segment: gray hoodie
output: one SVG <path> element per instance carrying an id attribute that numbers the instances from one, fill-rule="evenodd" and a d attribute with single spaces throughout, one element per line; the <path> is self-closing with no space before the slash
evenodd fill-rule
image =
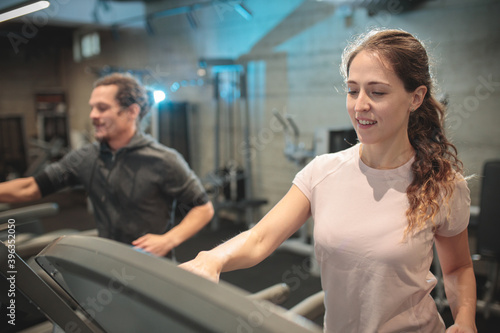
<path id="1" fill-rule="evenodd" d="M 48 166 L 44 171 L 35 177 L 43 197 L 68 186 L 83 185 L 86 190 L 93 205 L 97 228 L 100 236 L 129 244 L 134 240 L 147 233 L 161 234 L 167 232 L 173 204 L 175 199 L 184 215 L 191 207 L 208 203 L 208 198 L 200 181 L 183 158 L 176 150 L 163 146 L 151 137 L 141 133 L 136 133 L 127 146 L 113 152 L 105 142 L 89 144 L 64 156 L 61 160 Z"/>

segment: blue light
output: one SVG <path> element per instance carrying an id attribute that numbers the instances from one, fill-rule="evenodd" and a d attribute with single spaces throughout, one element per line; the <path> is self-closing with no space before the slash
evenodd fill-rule
<path id="1" fill-rule="evenodd" d="M 153 94 L 154 96 L 155 103 L 159 103 L 165 100 L 166 96 L 165 92 L 164 92 L 160 90 L 155 90 Z"/>
<path id="2" fill-rule="evenodd" d="M 180 84 L 177 82 L 175 82 L 171 85 L 170 90 L 173 92 L 177 91 L 180 87 Z"/>
<path id="3" fill-rule="evenodd" d="M 212 73 L 228 72 L 229 71 L 236 72 L 234 71 L 239 72 L 243 71 L 243 66 L 238 64 L 233 64 L 229 65 L 218 65 L 211 67 Z"/>

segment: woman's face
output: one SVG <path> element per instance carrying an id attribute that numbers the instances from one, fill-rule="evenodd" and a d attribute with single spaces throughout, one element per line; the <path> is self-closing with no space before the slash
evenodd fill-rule
<path id="1" fill-rule="evenodd" d="M 409 116 L 415 100 L 414 93 L 408 93 L 405 89 L 403 83 L 389 66 L 375 53 L 370 53 L 362 50 L 351 62 L 347 83 L 348 90 L 347 97 L 347 109 L 352 123 L 357 133 L 359 141 L 364 144 L 390 144 L 397 140 L 405 140 L 409 142 L 407 132 Z"/>

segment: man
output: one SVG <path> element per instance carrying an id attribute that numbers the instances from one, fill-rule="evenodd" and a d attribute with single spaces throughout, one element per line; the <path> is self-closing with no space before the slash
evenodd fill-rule
<path id="1" fill-rule="evenodd" d="M 139 130 L 139 122 L 149 110 L 149 101 L 145 90 L 132 76 L 115 73 L 97 80 L 94 86 L 89 102 L 91 110 L 90 115 L 98 143 L 90 144 L 69 153 L 59 161 L 48 166 L 41 174 L 31 177 L 17 179 L 0 184 L 0 202 L 11 203 L 24 202 L 38 199 L 66 187 L 80 184 L 84 186 L 93 205 L 95 218 L 99 236 L 130 244 L 159 256 L 164 256 L 177 246 L 202 229 L 212 219 L 214 210 L 199 180 L 179 153 L 160 144 Z M 183 207 L 190 207 L 189 211 L 178 225 L 167 231 L 167 225 L 170 218 L 172 207 L 175 200 Z"/>

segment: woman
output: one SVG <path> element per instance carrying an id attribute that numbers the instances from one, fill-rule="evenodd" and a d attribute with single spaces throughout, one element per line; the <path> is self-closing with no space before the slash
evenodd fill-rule
<path id="1" fill-rule="evenodd" d="M 250 267 L 262 261 L 299 228 L 312 215 L 315 222 L 314 236 L 316 256 L 321 266 L 322 286 L 325 292 L 325 332 L 445 332 L 445 326 L 430 295 L 437 281 L 429 271 L 435 242 L 442 268 L 446 291 L 455 322 L 446 332 L 475 332 L 475 279 L 469 251 L 467 229 L 470 199 L 466 182 L 461 174 L 461 163 L 457 157 L 455 148 L 447 139 L 443 130 L 444 108 L 433 96 L 427 54 L 421 43 L 410 34 L 399 30 L 371 31 L 344 50 L 342 68 L 347 86 L 347 108 L 360 143 L 341 152 L 319 156 L 298 173 L 289 192 L 256 226 L 210 251 L 200 252 L 196 258 L 180 266 L 217 282 L 221 272 Z"/>

